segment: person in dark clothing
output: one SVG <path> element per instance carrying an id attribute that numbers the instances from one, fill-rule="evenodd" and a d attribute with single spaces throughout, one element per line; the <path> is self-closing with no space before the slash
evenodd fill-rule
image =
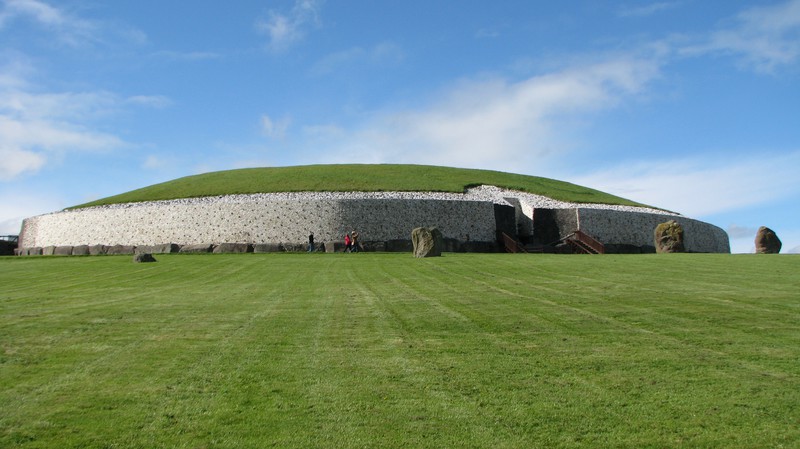
<path id="1" fill-rule="evenodd" d="M 314 236 L 313 232 L 309 234 L 308 239 L 308 252 L 313 252 L 315 251 Z"/>

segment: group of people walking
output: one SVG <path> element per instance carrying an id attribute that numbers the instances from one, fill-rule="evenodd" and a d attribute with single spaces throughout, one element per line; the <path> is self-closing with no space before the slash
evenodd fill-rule
<path id="1" fill-rule="evenodd" d="M 360 248 L 358 241 L 359 235 L 354 229 L 350 234 L 345 234 L 345 252 L 359 252 Z"/>
<path id="2" fill-rule="evenodd" d="M 359 234 L 355 229 L 350 233 L 346 233 L 344 239 L 345 243 L 345 247 L 344 252 L 359 252 L 361 248 L 359 241 Z M 312 252 L 316 251 L 313 232 L 308 235 L 308 252 Z"/>

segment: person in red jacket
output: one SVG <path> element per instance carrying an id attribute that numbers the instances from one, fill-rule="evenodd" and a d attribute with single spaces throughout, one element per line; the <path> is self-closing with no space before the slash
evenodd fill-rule
<path id="1" fill-rule="evenodd" d="M 349 234 L 345 234 L 345 247 L 344 251 L 346 252 L 350 252 L 351 250 L 351 239 Z"/>

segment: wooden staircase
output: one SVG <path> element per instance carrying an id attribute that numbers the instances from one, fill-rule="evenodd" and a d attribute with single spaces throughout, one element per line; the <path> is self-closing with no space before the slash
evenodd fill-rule
<path id="1" fill-rule="evenodd" d="M 507 234 L 505 232 L 499 231 L 499 236 L 501 240 L 506 252 L 511 253 L 526 253 L 528 252 L 523 244 L 518 241 Z"/>
<path id="2" fill-rule="evenodd" d="M 603 244 L 587 234 L 577 229 L 576 231 L 564 238 L 562 240 L 571 246 L 575 252 L 587 254 L 605 254 L 605 248 Z"/>
<path id="3" fill-rule="evenodd" d="M 577 229 L 576 231 L 551 245 L 531 244 L 526 245 L 515 239 L 504 232 L 500 231 L 498 234 L 498 238 L 507 253 L 536 253 L 553 252 L 553 245 L 562 242 L 566 243 L 572 248 L 573 253 L 590 254 L 605 254 L 605 248 L 603 244 L 587 234 Z"/>

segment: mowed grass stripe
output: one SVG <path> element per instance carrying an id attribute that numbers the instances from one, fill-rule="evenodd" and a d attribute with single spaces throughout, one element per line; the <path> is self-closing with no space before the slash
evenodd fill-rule
<path id="1" fill-rule="evenodd" d="M 639 282 L 617 285 L 607 280 L 605 273 L 587 274 L 580 280 L 574 275 L 568 275 L 569 282 L 552 288 L 565 298 L 576 298 L 575 307 L 581 311 L 601 305 L 606 314 L 603 319 L 619 321 L 619 326 L 608 326 L 608 332 L 622 327 L 626 332 L 635 329 L 680 341 L 690 346 L 722 354 L 732 353 L 738 357 L 748 356 L 735 351 L 752 349 L 747 343 L 753 341 L 778 347 L 788 342 L 797 342 L 800 337 L 796 331 L 796 323 L 791 322 L 797 315 L 785 314 L 785 307 L 754 306 L 751 302 L 740 302 L 734 293 L 738 287 L 744 294 L 738 297 L 758 296 L 760 290 L 744 285 L 728 284 L 724 293 L 732 298 L 721 303 L 716 299 L 708 302 L 709 295 L 719 293 L 719 285 L 705 281 L 704 276 L 696 276 L 697 281 L 677 279 L 672 282 L 680 284 L 690 284 L 694 295 L 689 297 L 681 291 L 686 287 L 679 285 L 676 289 L 669 284 L 656 289 L 651 287 L 659 284 L 660 271 L 646 265 L 635 272 Z M 532 299 L 542 287 L 539 282 L 529 286 Z M 762 322 L 753 326 L 752 315 L 756 311 L 762 316 Z M 669 268 L 670 264 L 662 257 L 658 265 Z M 776 367 L 756 365 L 766 372 Z M 716 336 L 720 329 L 727 329 L 722 338 Z M 680 265 L 683 258 L 674 258 L 675 265 Z M 657 258 L 646 258 L 639 261 L 657 261 Z M 648 279 L 648 273 L 655 273 L 652 279 Z M 705 257 L 700 255 L 691 255 L 696 259 Z M 710 258 L 710 262 L 726 258 Z M 792 294 L 791 290 L 785 290 L 783 294 Z M 789 360 L 779 360 L 784 366 Z M 579 259 L 575 262 L 582 262 L 587 259 Z M 580 263 L 574 268 L 580 269 Z"/>
<path id="2" fill-rule="evenodd" d="M 798 442 L 800 299 L 797 294 L 799 259 L 694 255 L 582 257 L 578 256 L 449 254 L 437 259 L 415 260 L 408 254 L 164 255 L 155 265 L 133 265 L 128 257 L 0 259 L 0 281 L 11 288 L 0 294 L 0 401 L 0 446 L 35 447 L 601 447 L 791 447 Z M 38 280 L 35 290 L 24 284 L 26 271 Z M 726 282 L 726 269 L 736 274 Z"/>
<path id="3" fill-rule="evenodd" d="M 662 329 L 672 329 L 676 327 L 663 319 L 683 308 L 691 310 L 693 304 L 685 303 L 678 307 L 670 295 L 661 294 L 656 297 L 637 298 L 639 309 L 658 310 L 665 301 L 669 308 L 669 313 L 656 313 L 647 329 L 642 327 L 641 316 L 633 323 L 637 329 L 642 330 L 651 335 L 647 344 L 658 350 L 662 346 L 681 357 L 707 359 L 711 354 L 717 358 L 707 364 L 721 364 L 724 370 L 747 369 L 755 380 L 760 376 L 776 376 L 797 382 L 795 363 L 792 372 L 787 374 L 786 369 L 791 359 L 784 357 L 779 358 L 779 368 L 753 363 L 742 358 L 737 354 L 722 351 L 713 346 L 715 341 L 704 331 L 714 329 L 717 333 L 721 326 L 727 329 L 736 329 L 736 325 L 730 326 L 716 321 L 720 315 L 715 312 L 725 313 L 724 309 L 713 310 L 695 309 L 693 320 L 688 315 L 678 320 L 680 325 L 678 334 L 667 335 Z M 569 280 L 549 293 L 560 299 L 558 307 L 568 309 L 565 315 L 571 317 L 570 321 L 579 324 L 590 339 L 587 343 L 587 351 L 582 358 L 598 355 L 601 360 L 603 356 L 603 333 L 629 334 L 634 327 L 619 321 L 613 315 L 597 316 L 590 310 L 597 309 L 596 292 L 592 284 L 605 284 L 603 280 L 590 277 L 581 278 L 575 274 L 569 274 L 561 277 Z M 581 273 L 581 263 L 590 260 L 584 259 L 555 258 L 550 260 L 555 267 L 551 270 L 563 273 Z M 520 277 L 512 265 L 491 264 L 499 270 L 506 273 L 506 277 L 496 274 L 490 275 L 498 285 L 513 285 Z M 537 298 L 541 292 L 543 283 L 554 283 L 546 276 L 540 276 L 538 281 L 528 285 L 530 293 L 529 298 L 534 301 L 543 301 Z M 749 343 L 752 336 L 726 332 L 724 337 L 727 342 L 742 341 L 747 350 L 753 349 Z M 606 303 L 601 310 L 614 313 L 609 307 L 616 307 L 613 297 L 606 295 Z M 561 270 L 557 263 L 565 261 L 574 265 L 571 270 Z M 796 341 L 798 336 L 797 325 L 786 328 Z M 526 266 L 525 262 L 536 263 L 543 259 L 527 259 L 519 263 L 518 268 Z M 614 345 L 610 353 L 624 353 L 622 346 Z M 657 285 L 658 278 L 651 284 L 645 277 L 641 283 L 651 286 Z M 644 343 L 632 340 L 630 347 L 640 347 Z M 525 296 L 508 290 L 497 290 L 515 296 Z M 695 304 L 702 304 L 702 298 L 694 297 Z M 766 317 L 768 322 L 776 315 L 771 313 Z M 620 299 L 632 303 L 623 294 Z M 573 328 L 567 333 L 574 333 L 578 328 Z M 687 321 L 693 321 L 692 326 L 687 326 Z M 746 394 L 738 398 L 746 400 Z M 669 285 L 664 291 L 671 292 Z M 683 294 L 679 294 L 677 299 L 682 299 Z M 714 322 L 714 326 L 709 326 L 709 321 Z M 551 301 L 547 300 L 548 305 L 553 305 Z M 527 267 L 534 270 L 539 267 Z M 680 362 L 679 358 L 671 362 Z M 682 263 L 678 258 L 675 263 Z M 640 276 L 645 272 L 637 272 Z M 667 260 L 661 259 L 662 264 Z M 791 319 L 797 318 L 796 314 Z"/>
<path id="4" fill-rule="evenodd" d="M 421 401 L 415 407 L 416 430 L 421 445 L 426 439 L 439 439 L 442 446 L 468 445 L 475 447 L 491 446 L 512 447 L 519 445 L 523 440 L 503 426 L 494 426 L 498 418 L 485 401 L 491 393 L 485 371 L 490 365 L 484 363 L 487 357 L 497 353 L 497 339 L 480 329 L 483 324 L 464 314 L 454 301 L 455 296 L 470 295 L 469 291 L 454 292 L 447 278 L 429 276 L 429 270 L 441 271 L 435 262 L 419 261 L 400 273 L 384 268 L 384 290 L 403 293 L 384 301 L 396 323 L 400 336 L 397 340 L 397 350 L 403 354 L 403 364 L 410 381 L 429 401 Z M 423 405 L 430 401 L 439 405 L 435 408 Z M 464 363 L 482 368 L 466 369 Z M 438 436 L 448 434 L 449 438 L 442 439 Z"/>
<path id="5" fill-rule="evenodd" d="M 564 422 L 579 421 L 578 407 L 561 407 L 562 385 L 538 385 L 539 367 L 531 363 L 531 352 L 540 349 L 530 344 L 531 340 L 521 336 L 519 322 L 512 327 L 498 322 L 497 317 L 508 319 L 517 303 L 510 304 L 481 287 L 474 292 L 454 289 L 453 285 L 467 285 L 460 279 L 446 275 L 441 279 L 449 279 L 448 285 L 430 278 L 422 269 L 416 273 L 414 284 L 399 290 L 408 291 L 417 288 L 435 292 L 418 294 L 418 299 L 434 303 L 436 312 L 428 317 L 431 323 L 453 328 L 449 332 L 463 332 L 464 336 L 481 335 L 482 339 L 473 343 L 470 338 L 458 338 L 447 347 L 440 343 L 433 352 L 436 356 L 427 363 L 446 375 L 444 384 L 458 387 L 450 393 L 471 406 L 466 408 L 477 411 L 466 421 L 471 424 L 463 430 L 465 440 L 478 442 L 476 446 L 491 445 L 493 440 L 512 441 L 510 448 L 524 443 L 533 445 L 529 432 L 543 423 L 563 417 Z M 516 404 L 514 418 L 498 414 L 495 410 L 508 403 Z M 543 407 L 532 410 L 528 405 L 535 403 L 551 404 L 551 408 Z M 597 396 L 597 388 L 585 382 L 584 386 L 593 392 L 592 396 Z M 491 432 L 483 429 L 488 422 L 505 424 L 491 427 Z M 427 269 L 442 270 L 436 260 Z M 514 388 L 495 388 L 513 381 Z M 501 291 L 501 296 L 514 296 L 510 291 Z M 430 328 L 430 324 L 425 322 L 420 328 Z M 606 418 L 612 418 L 615 413 L 606 413 Z M 442 293 L 448 290 L 453 291 L 451 296 Z M 557 441 L 545 440 L 551 445 Z M 543 351 L 539 356 L 548 357 Z M 423 346 L 430 341 L 418 343 Z M 543 334 L 538 327 L 536 333 Z M 555 377 L 562 375 L 556 371 Z"/>

